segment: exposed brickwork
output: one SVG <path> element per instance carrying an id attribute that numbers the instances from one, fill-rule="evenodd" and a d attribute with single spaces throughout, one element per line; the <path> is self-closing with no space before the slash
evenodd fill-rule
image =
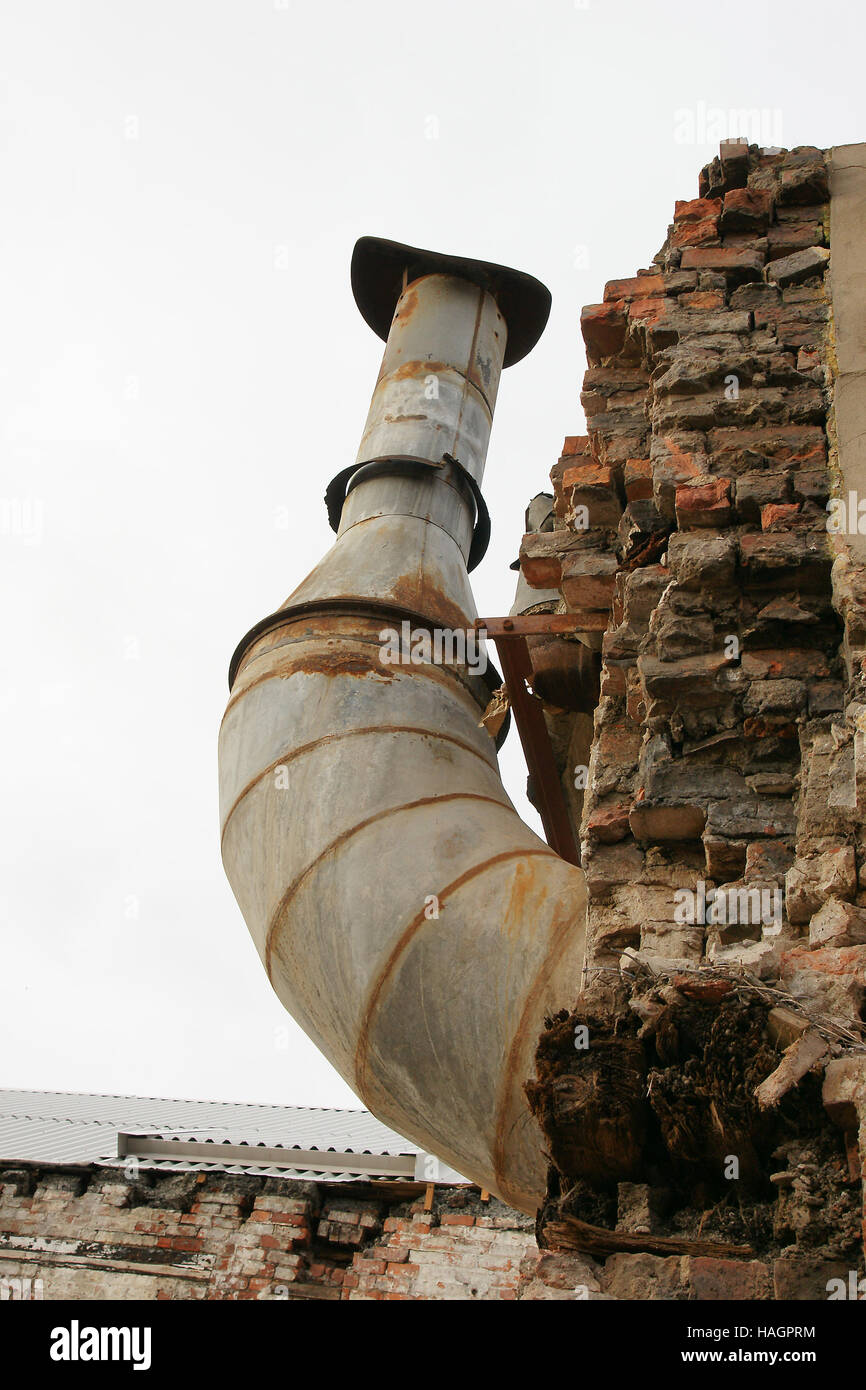
<path id="1" fill-rule="evenodd" d="M 422 1200 L 398 1198 L 358 1185 L 358 1192 L 289 1180 L 210 1174 L 143 1173 L 133 1183 L 118 1172 L 28 1167 L 0 1163 L 0 1280 L 41 1280 L 44 1299 L 463 1299 L 506 1300 L 587 1296 L 599 1286 L 588 1263 L 577 1258 L 553 1259 L 538 1250 L 532 1221 L 494 1200 L 482 1203 L 477 1189 L 437 1189 L 433 1211 L 425 1211 Z"/>
<path id="2" fill-rule="evenodd" d="M 857 1041 L 862 1032 L 866 970 L 866 848 L 860 792 L 866 719 L 866 576 L 851 560 L 844 537 L 828 533 L 828 499 L 844 493 L 833 445 L 834 340 L 829 287 L 830 213 L 827 159 L 821 150 L 766 151 L 732 140 L 700 174 L 697 198 L 677 203 L 665 243 L 650 267 L 606 285 L 602 303 L 585 308 L 581 320 L 588 361 L 582 398 L 589 434 L 568 439 L 552 475 L 556 530 L 524 538 L 520 562 L 529 584 L 537 558 L 562 595 L 560 609 L 579 615 L 581 642 L 599 653 L 602 675 L 579 830 L 589 895 L 589 958 L 576 1018 L 614 1016 L 623 1006 L 623 981 L 648 968 L 680 1002 L 694 973 L 714 967 L 789 995 L 802 1034 L 803 1013 L 831 1025 L 825 1060 L 866 1076 Z M 622 1253 L 607 1259 L 606 1280 L 619 1297 L 627 1285 L 650 1297 L 822 1297 L 832 1262 L 808 1213 L 829 1197 L 798 1185 L 815 1165 L 815 1153 L 794 1150 L 779 1159 L 776 1235 L 791 1244 L 755 1264 Z M 859 1086 L 855 1103 L 834 1110 L 850 1153 L 866 1153 L 866 1088 Z M 648 1036 L 664 1003 L 646 992 L 636 1001 Z M 699 893 L 719 895 L 716 908 L 689 920 L 682 904 Z M 569 1176 L 597 1160 L 574 1149 Z M 575 1098 L 575 1126 L 586 1122 L 588 1100 Z M 772 919 L 762 919 L 761 902 L 775 904 Z M 566 788 L 576 769 L 562 768 Z"/>

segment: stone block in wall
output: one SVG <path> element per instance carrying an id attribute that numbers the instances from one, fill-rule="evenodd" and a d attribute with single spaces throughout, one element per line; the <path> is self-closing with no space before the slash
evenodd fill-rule
<path id="1" fill-rule="evenodd" d="M 782 954 L 780 965 L 783 986 L 805 1008 L 810 1008 L 845 1019 L 859 1022 L 866 984 L 866 946 L 839 948 L 828 947 L 815 949 L 805 946 L 797 946 Z"/>
<path id="2" fill-rule="evenodd" d="M 829 180 L 826 164 L 820 151 L 816 151 L 815 156 L 804 160 L 795 166 L 782 169 L 779 180 L 778 200 L 781 205 L 821 203 L 829 198 Z"/>
<path id="3" fill-rule="evenodd" d="M 809 928 L 809 941 L 812 946 L 823 947 L 846 947 L 866 944 L 866 908 L 856 906 L 849 902 L 829 897 L 812 917 Z"/>
<path id="4" fill-rule="evenodd" d="M 529 532 L 522 538 L 519 559 L 522 573 L 529 587 L 543 589 L 558 588 L 561 582 L 563 562 L 574 552 L 592 548 L 595 544 L 593 538 L 565 529 L 542 532 Z"/>
<path id="5" fill-rule="evenodd" d="M 746 867 L 748 846 L 744 840 L 729 839 L 705 832 L 703 838 L 705 853 L 706 876 L 720 883 L 726 883 L 740 878 Z"/>
<path id="6" fill-rule="evenodd" d="M 769 261 L 766 267 L 766 276 L 768 280 L 783 287 L 800 283 L 815 276 L 822 276 L 829 262 L 831 252 L 818 245 L 797 250 L 786 256 Z"/>
<path id="7" fill-rule="evenodd" d="M 793 718 L 805 710 L 807 697 L 806 686 L 804 680 L 786 679 L 760 680 L 752 679 L 743 702 L 744 715 L 763 716 L 769 714 L 780 714 Z"/>
<path id="8" fill-rule="evenodd" d="M 850 1262 L 827 1260 L 818 1254 L 799 1253 L 784 1255 L 775 1260 L 773 1270 L 775 1300 L 783 1301 L 826 1301 L 828 1297 L 828 1287 L 832 1279 L 841 1279 L 847 1285 Z"/>
<path id="9" fill-rule="evenodd" d="M 796 809 L 789 799 L 765 799 L 745 797 L 710 802 L 707 812 L 707 834 L 712 837 L 740 837 L 753 838 L 765 836 L 771 838 L 795 834 L 796 827 Z"/>
<path id="10" fill-rule="evenodd" d="M 688 803 L 678 805 L 660 804 L 650 804 L 643 802 L 635 805 L 630 815 L 630 828 L 637 842 L 652 843 L 659 841 L 700 839 L 707 820 L 707 810 L 698 804 Z"/>
<path id="11" fill-rule="evenodd" d="M 681 702 L 693 709 L 702 709 L 720 704 L 734 686 L 730 678 L 741 675 L 723 650 L 708 654 L 667 661 L 650 655 L 639 656 L 637 664 L 639 675 L 646 698 L 671 707 Z"/>
<path id="12" fill-rule="evenodd" d="M 705 1256 L 687 1257 L 685 1274 L 689 1289 L 689 1299 L 695 1301 L 750 1301 L 771 1299 L 773 1295 L 773 1276 L 769 1265 L 759 1260 L 749 1261 Z"/>
<path id="13" fill-rule="evenodd" d="M 521 1301 L 588 1300 L 590 1295 L 599 1295 L 601 1291 L 600 1279 L 601 1269 L 595 1260 L 579 1255 L 545 1251 L 528 1255 L 520 1265 L 520 1288 L 518 1296 Z"/>
<path id="14" fill-rule="evenodd" d="M 719 234 L 718 219 L 714 217 L 701 221 L 683 222 L 674 227 L 670 241 L 670 246 L 683 248 L 693 246 L 717 246 L 721 245 Z"/>
<path id="15" fill-rule="evenodd" d="M 826 464 L 826 437 L 823 429 L 817 425 L 773 424 L 753 427 L 724 426 L 710 431 L 707 442 L 709 454 L 718 462 L 713 466 L 738 473 L 763 465 L 769 460 L 774 460 L 776 468 L 781 463 L 807 463 L 814 466 Z"/>
<path id="16" fill-rule="evenodd" d="M 629 801 L 615 801 L 609 804 L 596 802 L 591 814 L 584 821 L 584 833 L 590 841 L 596 841 L 602 844 L 613 844 L 625 839 L 629 832 L 629 814 L 631 805 Z"/>
<path id="17" fill-rule="evenodd" d="M 826 1065 L 822 1094 L 823 1103 L 831 1119 L 842 1129 L 849 1132 L 857 1130 L 860 1124 L 866 1123 L 866 1057 L 850 1055 L 832 1060 Z"/>
<path id="18" fill-rule="evenodd" d="M 584 551 L 570 554 L 564 561 L 561 574 L 561 585 L 563 596 L 570 608 L 609 609 L 614 592 L 617 563 L 615 556 L 598 551 Z"/>
<path id="19" fill-rule="evenodd" d="M 640 952 L 642 957 L 655 961 L 666 960 L 679 963 L 686 961 L 697 966 L 703 958 L 705 934 L 702 926 L 690 926 L 647 920 L 641 928 L 640 941 Z"/>
<path id="20" fill-rule="evenodd" d="M 633 840 L 612 845 L 588 845 L 583 849 L 581 862 L 586 877 L 587 889 L 590 899 L 595 901 L 608 896 L 612 888 L 624 882 L 637 880 L 642 872 L 644 859 L 643 854 Z M 631 934 L 635 937 L 635 929 L 630 925 Z"/>
<path id="21" fill-rule="evenodd" d="M 711 270 L 723 272 L 733 285 L 761 279 L 764 266 L 763 257 L 757 252 L 732 248 L 689 248 L 684 251 L 681 263 L 683 269 Z"/>
<path id="22" fill-rule="evenodd" d="M 829 676 L 829 668 L 826 657 L 821 651 L 808 648 L 791 647 L 787 649 L 766 647 L 751 647 L 743 653 L 741 663 L 745 675 L 752 681 L 767 681 L 792 680 L 800 682 L 811 681 Z"/>
<path id="23" fill-rule="evenodd" d="M 841 681 L 819 681 L 808 682 L 808 711 L 810 718 L 819 718 L 831 714 L 841 712 L 844 707 L 845 688 Z"/>
<path id="24" fill-rule="evenodd" d="M 747 882 L 769 879 L 783 881 L 794 860 L 794 854 L 789 842 L 781 839 L 770 838 L 754 841 L 748 845 L 743 876 Z M 747 782 L 750 783 L 755 779 L 747 778 Z"/>
<path id="25" fill-rule="evenodd" d="M 693 536 L 687 533 L 678 533 L 670 537 L 667 552 L 667 561 L 671 576 L 682 589 L 715 591 L 733 586 L 737 562 L 737 544 L 734 536 L 712 535 Z"/>
<path id="26" fill-rule="evenodd" d="M 579 508 L 585 508 L 586 527 L 591 528 L 617 528 L 622 514 L 622 506 L 618 493 L 616 473 L 613 468 L 592 462 L 566 469 L 563 475 L 563 491 L 572 512 Z"/>
<path id="27" fill-rule="evenodd" d="M 855 820 L 853 750 L 850 745 L 839 748 L 832 733 L 810 730 L 807 726 L 801 738 L 802 766 L 797 835 L 798 848 L 804 856 L 838 846 L 840 840 L 847 841 Z"/>
<path id="28" fill-rule="evenodd" d="M 729 190 L 725 195 L 720 221 L 720 228 L 724 233 L 746 231 L 750 232 L 763 231 L 767 228 L 774 204 L 773 194 L 768 190 L 744 187 Z"/>
<path id="29" fill-rule="evenodd" d="M 688 1296 L 688 1274 L 687 1257 L 677 1256 L 664 1257 L 647 1254 L 621 1254 L 610 1256 L 605 1263 L 602 1279 L 602 1290 L 617 1299 L 648 1301 L 685 1300 Z"/>
<path id="30" fill-rule="evenodd" d="M 747 590 L 766 590 L 797 589 L 802 593 L 825 589 L 828 582 L 832 559 L 827 536 L 781 533 L 749 533 L 741 536 L 739 542 L 740 560 Z"/>
<path id="31" fill-rule="evenodd" d="M 768 257 L 770 261 L 781 259 L 803 250 L 822 245 L 824 241 L 824 232 L 822 223 L 818 219 L 798 222 L 786 222 L 769 228 L 767 233 L 768 241 Z"/>
<path id="32" fill-rule="evenodd" d="M 854 849 L 846 844 L 808 857 L 798 857 L 786 875 L 785 884 L 786 904 L 789 920 L 794 923 L 807 923 L 828 898 L 851 901 L 858 887 Z"/>
<path id="33" fill-rule="evenodd" d="M 653 614 L 650 623 L 650 632 L 655 638 L 657 656 L 666 661 L 709 653 L 717 646 L 715 624 L 709 616 L 694 612 L 681 604 L 674 608 L 670 603 L 658 607 Z"/>

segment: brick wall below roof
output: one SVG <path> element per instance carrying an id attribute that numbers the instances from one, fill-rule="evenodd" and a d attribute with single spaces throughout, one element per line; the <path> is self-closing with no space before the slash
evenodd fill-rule
<path id="1" fill-rule="evenodd" d="M 483 1204 L 477 1189 L 437 1188 L 432 1212 L 418 1199 L 388 1200 L 359 1183 L 351 1191 L 292 1180 L 217 1174 L 142 1174 L 137 1182 L 108 1170 L 12 1164 L 0 1162 L 0 1298 L 40 1296 L 46 1300 L 480 1300 L 484 1301 L 701 1300 L 774 1297 L 825 1297 L 825 1281 L 841 1272 L 826 1261 L 721 1260 L 683 1255 L 617 1254 L 598 1260 L 575 1252 L 538 1250 L 532 1221 L 495 1200 Z"/>

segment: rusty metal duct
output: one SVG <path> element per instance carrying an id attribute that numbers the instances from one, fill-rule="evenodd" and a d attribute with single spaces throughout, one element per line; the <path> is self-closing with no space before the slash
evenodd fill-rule
<path id="1" fill-rule="evenodd" d="M 337 542 L 278 612 L 260 622 L 239 645 L 230 669 L 231 695 L 219 738 L 222 862 L 277 996 L 375 1116 L 518 1208 L 534 1212 L 544 1191 L 541 1138 L 522 1095 L 545 1014 L 573 998 L 583 950 L 584 875 L 560 858 L 521 821 L 499 779 L 494 742 L 478 721 L 498 679 L 466 633 L 476 616 L 468 575 L 485 544 L 486 516 L 480 486 L 501 369 L 530 351 L 548 319 L 549 294 L 536 280 L 505 268 L 367 238 L 356 245 L 351 277 L 359 309 L 387 344 L 358 457 L 328 488 L 327 502 Z M 400 661 L 386 639 L 390 629 L 409 638 Z"/>

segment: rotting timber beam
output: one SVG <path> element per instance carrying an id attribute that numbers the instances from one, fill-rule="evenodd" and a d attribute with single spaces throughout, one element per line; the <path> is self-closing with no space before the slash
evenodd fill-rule
<path id="1" fill-rule="evenodd" d="M 495 642 L 510 703 L 534 789 L 539 799 L 539 811 L 547 841 L 558 855 L 571 864 L 579 865 L 580 857 L 566 805 L 540 698 L 531 690 L 533 670 L 526 637 L 545 635 L 567 635 L 579 630 L 580 621 L 575 614 L 541 614 L 481 619 L 474 625 L 479 635 Z"/>

